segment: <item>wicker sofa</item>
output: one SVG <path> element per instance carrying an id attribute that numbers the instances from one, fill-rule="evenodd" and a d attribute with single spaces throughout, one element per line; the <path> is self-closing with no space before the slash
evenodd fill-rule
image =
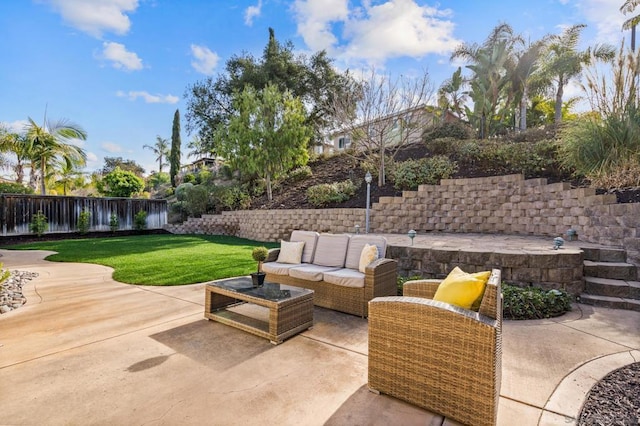
<path id="1" fill-rule="evenodd" d="M 497 420 L 497 410 L 501 379 L 501 351 L 502 307 L 500 282 L 501 278 L 500 270 L 494 269 L 489 279 L 478 313 L 431 300 L 439 284 L 438 280 L 418 280 L 405 283 L 402 297 L 385 297 L 373 299 L 369 304 L 368 386 L 373 391 L 390 395 L 465 424 L 482 426 L 495 425 Z"/>
<path id="2" fill-rule="evenodd" d="M 290 242 L 305 242 L 300 264 L 276 263 L 280 249 L 272 249 L 262 267 L 266 275 L 266 281 L 300 287 L 314 290 L 314 305 L 364 317 L 368 316 L 368 302 L 376 297 L 397 294 L 397 261 L 384 258 L 386 251 L 386 239 L 380 236 L 318 233 L 309 231 L 294 230 L 291 235 Z M 366 244 L 377 245 L 379 258 L 368 265 L 363 273 L 358 270 L 361 252 Z"/>

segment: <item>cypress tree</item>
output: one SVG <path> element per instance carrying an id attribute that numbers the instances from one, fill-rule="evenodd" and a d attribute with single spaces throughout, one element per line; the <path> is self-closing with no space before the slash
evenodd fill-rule
<path id="1" fill-rule="evenodd" d="M 174 188 L 177 186 L 176 181 L 176 177 L 180 168 L 181 145 L 180 130 L 180 116 L 178 108 L 174 115 L 172 131 L 171 145 L 170 158 L 170 174 L 171 184 Z"/>

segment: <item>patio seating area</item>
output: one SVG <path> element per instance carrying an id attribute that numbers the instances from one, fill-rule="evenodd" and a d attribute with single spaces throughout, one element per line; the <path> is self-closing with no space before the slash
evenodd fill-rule
<path id="1" fill-rule="evenodd" d="M 453 425 L 458 424 L 441 416 L 383 394 L 379 395 L 368 391 L 368 319 L 318 307 L 314 308 L 314 326 L 275 346 L 265 339 L 204 318 L 204 284 L 174 287 L 148 287 L 123 284 L 111 280 L 111 268 L 95 265 L 46 262 L 42 251 L 0 251 L 6 268 L 36 272 L 40 275 L 24 288 L 28 304 L 0 317 L 0 361 L 2 424 L 145 424 L 158 425 L 191 424 L 221 424 L 338 425 L 354 424 Z M 557 319 L 531 321 L 503 321 L 502 374 L 497 425 L 535 425 L 572 424 L 591 386 L 614 369 L 640 360 L 640 312 L 616 310 L 576 304 L 573 311 Z"/>

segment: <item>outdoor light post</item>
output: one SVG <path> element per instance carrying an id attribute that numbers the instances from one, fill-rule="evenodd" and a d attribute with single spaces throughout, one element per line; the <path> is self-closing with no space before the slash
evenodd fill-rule
<path id="1" fill-rule="evenodd" d="M 370 185 L 372 181 L 372 176 L 371 174 L 368 170 L 365 176 L 365 181 L 367 185 L 366 207 L 366 220 L 365 231 L 368 235 L 370 227 Z"/>

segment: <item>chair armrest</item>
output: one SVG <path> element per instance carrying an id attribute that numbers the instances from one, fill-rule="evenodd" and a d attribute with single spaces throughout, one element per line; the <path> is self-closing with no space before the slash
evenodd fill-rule
<path id="1" fill-rule="evenodd" d="M 413 280 L 405 282 L 403 286 L 403 296 L 416 297 L 420 297 L 430 299 L 432 299 L 436 292 L 438 287 L 442 280 L 440 279 L 422 279 L 420 280 Z"/>
<path id="2" fill-rule="evenodd" d="M 268 254 L 267 257 L 264 262 L 274 262 L 276 261 L 278 257 L 280 252 L 280 248 L 273 248 L 268 250 Z"/>
<path id="3" fill-rule="evenodd" d="M 397 295 L 397 261 L 393 259 L 381 258 L 370 263 L 365 269 L 365 301 L 371 300 L 375 297 Z"/>

